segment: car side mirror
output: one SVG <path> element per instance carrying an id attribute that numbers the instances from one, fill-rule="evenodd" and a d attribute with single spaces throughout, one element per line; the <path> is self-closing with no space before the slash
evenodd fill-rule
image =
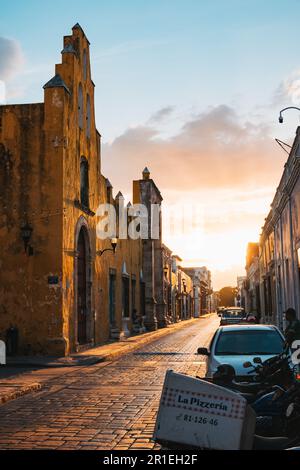
<path id="1" fill-rule="evenodd" d="M 260 357 L 255 357 L 253 360 L 254 363 L 257 364 L 262 364 L 262 361 Z"/>
<path id="2" fill-rule="evenodd" d="M 210 354 L 207 348 L 201 347 L 199 349 L 198 347 L 197 353 L 200 355 L 210 356 L 208 355 Z"/>
<path id="3" fill-rule="evenodd" d="M 243 365 L 244 368 L 248 368 L 253 366 L 252 365 L 251 362 L 245 362 Z"/>

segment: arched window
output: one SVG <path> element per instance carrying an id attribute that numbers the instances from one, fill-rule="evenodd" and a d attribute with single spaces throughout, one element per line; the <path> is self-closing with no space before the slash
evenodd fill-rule
<path id="1" fill-rule="evenodd" d="M 80 170 L 80 200 L 81 204 L 87 208 L 89 208 L 89 174 L 88 162 L 85 157 L 81 157 Z"/>
<path id="2" fill-rule="evenodd" d="M 90 138 L 91 126 L 91 108 L 90 97 L 91 96 L 87 95 L 87 112 L 86 119 L 87 123 L 86 130 L 87 137 Z"/>
<path id="3" fill-rule="evenodd" d="M 87 54 L 86 49 L 84 49 L 83 54 L 83 75 L 85 81 L 87 78 Z"/>
<path id="4" fill-rule="evenodd" d="M 79 84 L 78 93 L 78 123 L 80 128 L 83 129 L 83 92 L 81 83 Z"/>

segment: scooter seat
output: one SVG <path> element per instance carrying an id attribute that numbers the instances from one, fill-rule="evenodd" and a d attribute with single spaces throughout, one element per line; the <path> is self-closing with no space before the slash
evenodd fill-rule
<path id="1" fill-rule="evenodd" d="M 235 388 L 241 392 L 244 393 L 256 393 L 260 391 L 262 387 L 260 383 L 251 383 L 234 381 L 232 383 L 234 387 Z"/>
<path id="2" fill-rule="evenodd" d="M 240 393 L 241 396 L 246 399 L 249 404 L 254 402 L 256 399 L 256 395 L 251 393 Z"/>
<path id="3" fill-rule="evenodd" d="M 290 442 L 290 439 L 286 437 L 267 437 L 256 435 L 254 436 L 253 449 L 254 450 L 282 450 L 286 449 Z"/>

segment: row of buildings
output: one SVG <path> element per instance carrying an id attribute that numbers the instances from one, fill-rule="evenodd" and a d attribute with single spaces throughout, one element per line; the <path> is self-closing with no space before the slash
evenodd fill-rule
<path id="1" fill-rule="evenodd" d="M 151 206 L 161 206 L 162 196 L 146 167 L 140 179 L 133 182 L 132 204 L 144 204 L 148 211 L 149 236 L 144 239 L 138 238 L 101 239 L 97 237 L 98 205 L 108 204 L 117 209 L 125 202 L 120 192 L 114 197 L 112 184 L 101 173 L 101 136 L 95 127 L 94 90 L 90 66 L 89 41 L 79 24 L 72 28 L 72 34 L 64 37 L 61 63 L 56 65 L 54 77 L 44 85 L 44 99 L 42 103 L 0 106 L 0 338 L 9 342 L 11 353 L 30 354 L 66 355 L 103 343 L 107 340 L 164 327 L 170 323 L 207 313 L 213 309 L 210 271 L 205 268 L 185 269 L 181 267 L 181 259 L 173 254 L 162 242 L 161 215 L 158 222 L 158 236 L 153 238 L 150 229 L 153 224 Z M 128 225 L 132 219 L 131 204 L 127 204 Z"/>
<path id="2" fill-rule="evenodd" d="M 245 300 L 246 310 L 257 312 L 264 323 L 276 323 L 281 329 L 284 325 L 284 311 L 290 307 L 294 308 L 300 319 L 300 128 L 298 127 L 295 138 L 285 165 L 282 176 L 271 205 L 271 209 L 265 220 L 258 243 L 249 243 L 247 248 L 246 265 L 246 277 L 240 282 L 242 294 Z"/>

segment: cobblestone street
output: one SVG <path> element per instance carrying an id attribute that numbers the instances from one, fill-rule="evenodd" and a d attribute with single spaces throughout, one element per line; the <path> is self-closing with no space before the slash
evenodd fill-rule
<path id="1" fill-rule="evenodd" d="M 56 377 L 46 382 L 42 390 L 27 395 L 0 406 L 0 449 L 120 449 L 145 449 L 160 448 L 151 441 L 164 376 L 168 369 L 193 375 L 201 375 L 204 367 L 204 358 L 195 354 L 198 347 L 207 345 L 219 322 L 217 315 L 198 321 L 124 356 L 116 361 L 65 370 Z"/>

